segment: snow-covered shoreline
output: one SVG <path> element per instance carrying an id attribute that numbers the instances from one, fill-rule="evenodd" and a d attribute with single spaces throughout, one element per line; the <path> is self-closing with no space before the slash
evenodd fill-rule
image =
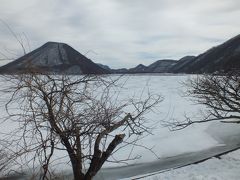
<path id="1" fill-rule="evenodd" d="M 164 172 L 155 173 L 154 175 L 148 174 L 150 175 L 146 175 L 139 177 L 133 177 L 129 179 L 153 180 L 238 180 L 240 179 L 240 175 L 239 171 L 240 167 L 240 150 L 237 150 L 222 156 L 219 158 L 215 158 L 215 157 L 203 162 L 196 164 L 194 164 L 180 168 L 176 169 L 168 170 Z"/>
<path id="2" fill-rule="evenodd" d="M 102 170 L 99 175 L 96 179 L 99 180 L 103 179 L 108 180 L 119 179 L 119 177 L 130 177 L 123 180 L 128 180 L 136 178 L 143 177 L 147 176 L 147 174 L 154 174 L 159 171 L 168 173 L 169 170 L 181 167 L 185 167 L 192 166 L 191 164 L 205 160 L 210 158 L 214 156 L 217 156 L 233 150 L 234 149 L 240 148 L 240 138 L 236 138 L 240 136 L 240 127 L 233 124 L 226 124 L 219 122 L 215 122 L 210 124 L 206 130 L 210 136 L 214 135 L 214 137 L 218 143 L 213 147 L 209 147 L 209 148 L 197 151 L 189 152 L 182 153 L 174 156 L 162 158 L 156 161 L 150 163 L 146 163 L 140 164 L 133 166 L 119 168 L 105 169 Z M 176 176 L 173 180 L 178 179 Z M 159 178 L 165 180 L 165 176 L 164 178 Z M 222 135 L 221 132 L 225 132 Z M 167 174 L 166 177 L 169 175 L 171 174 Z M 129 176 L 132 174 L 134 176 Z"/>

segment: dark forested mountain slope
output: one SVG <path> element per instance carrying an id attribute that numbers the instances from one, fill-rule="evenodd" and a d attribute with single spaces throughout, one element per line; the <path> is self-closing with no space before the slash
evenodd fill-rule
<path id="1" fill-rule="evenodd" d="M 178 62 L 175 60 L 165 59 L 167 60 L 159 60 L 151 64 L 147 67 L 147 71 L 149 72 L 156 73 L 165 73 L 169 72 L 169 70 Z"/>
<path id="2" fill-rule="evenodd" d="M 168 59 L 164 60 L 159 60 L 153 63 L 148 66 L 146 66 L 142 64 L 140 64 L 137 66 L 128 70 L 128 73 L 165 73 L 169 72 L 169 69 L 177 63 L 177 61 Z"/>
<path id="3" fill-rule="evenodd" d="M 239 35 L 235 37 L 218 46 L 212 48 L 208 50 L 204 53 L 188 61 L 185 61 L 183 65 L 176 64 L 176 68 L 175 68 L 171 70 L 175 73 L 205 73 L 222 72 L 226 72 L 233 69 L 240 69 L 240 35 Z"/>

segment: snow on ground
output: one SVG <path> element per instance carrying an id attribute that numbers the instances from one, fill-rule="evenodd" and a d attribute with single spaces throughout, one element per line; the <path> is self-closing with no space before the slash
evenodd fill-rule
<path id="1" fill-rule="evenodd" d="M 187 152 L 194 152 L 220 145 L 206 130 L 211 123 L 194 125 L 180 131 L 171 131 L 167 128 L 162 126 L 163 121 L 169 121 L 177 119 L 177 120 L 182 121 L 186 119 L 185 114 L 195 119 L 200 117 L 199 110 L 203 108 L 202 106 L 194 104 L 193 102 L 189 101 L 188 97 L 183 97 L 183 92 L 187 89 L 182 83 L 189 79 L 190 75 L 176 76 L 164 76 L 154 75 L 150 76 L 136 75 L 124 77 L 128 79 L 120 96 L 127 97 L 138 97 L 142 92 L 148 90 L 152 93 L 160 94 L 164 97 L 164 101 L 160 103 L 155 112 L 146 115 L 147 119 L 154 124 L 153 134 L 146 137 L 141 141 L 137 143 L 150 148 L 156 153 L 157 157 L 147 149 L 137 147 L 133 149 L 133 154 L 140 155 L 141 158 L 129 163 L 141 163 L 154 161 L 158 158 L 174 156 Z M 125 148 L 121 151 L 119 151 L 118 158 L 124 159 L 131 149 Z M 108 165 L 112 167 L 114 165 L 110 164 Z"/>
<path id="2" fill-rule="evenodd" d="M 157 158 L 175 156 L 187 152 L 195 152 L 217 146 L 221 146 L 222 144 L 210 134 L 208 130 L 212 123 L 200 124 L 190 126 L 183 130 L 172 132 L 167 128 L 162 126 L 162 121 L 169 121 L 175 119 L 182 121 L 185 119 L 185 113 L 192 118 L 199 118 L 200 116 L 198 113 L 202 106 L 194 105 L 187 97 L 183 97 L 182 94 L 186 88 L 181 83 L 188 79 L 190 75 L 174 76 L 150 75 L 135 75 L 131 76 L 125 76 L 122 78 L 122 82 L 126 82 L 120 94 L 121 98 L 137 97 L 144 92 L 150 91 L 152 93 L 160 94 L 164 97 L 164 101 L 155 109 L 155 113 L 150 113 L 145 116 L 154 127 L 152 134 L 143 139 L 138 142 L 139 145 L 143 145 L 152 149 L 156 155 L 155 155 L 150 151 L 144 148 L 138 146 L 132 150 L 130 146 L 117 152 L 116 156 L 120 159 L 125 159 L 131 151 L 133 155 L 140 155 L 141 158 L 129 163 L 143 163 L 157 160 Z M 0 133 L 8 132 L 17 125 L 10 124 L 9 121 L 0 125 Z M 105 167 L 111 167 L 125 164 L 105 164 Z M 221 134 L 221 130 L 215 129 L 214 133 Z M 58 169 L 66 169 L 66 165 L 61 168 L 55 168 Z M 210 162 L 215 162 L 219 160 L 214 159 Z M 227 131 L 231 134 L 231 129 Z M 2 105 L 0 109 L 4 109 Z"/>
<path id="3" fill-rule="evenodd" d="M 144 178 L 137 178 L 144 180 L 238 180 L 240 179 L 240 175 L 239 171 L 240 167 L 240 150 L 238 150 L 222 156 L 221 155 L 221 159 L 216 158 L 212 158 L 208 160 L 198 164 L 191 165 L 177 169 L 171 170 L 154 175 L 146 177 L 140 176 Z M 135 178 L 130 178 L 133 179 Z"/>

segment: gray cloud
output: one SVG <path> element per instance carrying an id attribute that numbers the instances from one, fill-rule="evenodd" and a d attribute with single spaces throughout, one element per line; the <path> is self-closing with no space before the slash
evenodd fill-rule
<path id="1" fill-rule="evenodd" d="M 82 53 L 86 53 L 89 50 L 94 50 L 98 54 L 90 53 L 87 56 L 97 62 L 110 65 L 115 68 L 126 66 L 129 67 L 139 64 L 137 63 L 149 64 L 155 60 L 169 58 L 178 59 L 185 55 L 196 55 L 204 51 L 213 46 L 215 46 L 238 34 L 240 29 L 240 12 L 239 10 L 240 4 L 238 0 L 210 0 L 206 1 L 194 0 L 103 0 L 99 1 L 93 0 L 73 0 L 69 1 L 59 0 L 10 0 L 1 0 L 0 13 L 0 17 L 5 21 L 18 33 L 24 32 L 28 36 L 33 50 L 47 41 L 59 41 L 67 43 Z M 20 53 L 19 47 L 7 29 L 1 23 L 0 28 L 0 48 L 6 47 Z"/>

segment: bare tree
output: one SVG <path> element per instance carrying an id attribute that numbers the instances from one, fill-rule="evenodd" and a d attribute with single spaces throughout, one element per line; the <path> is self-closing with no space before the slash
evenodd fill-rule
<path id="1" fill-rule="evenodd" d="M 7 147 L 11 146 L 11 142 L 9 145 L 9 141 L 4 136 L 9 134 L 0 133 L 1 134 L 0 145 L 0 172 L 4 172 L 6 170 L 14 164 L 15 155 L 11 153 L 11 150 Z M 20 34 L 16 34 L 8 23 L 7 23 L 2 19 L 0 19 L 0 24 L 2 24 L 12 36 L 19 46 L 24 56 L 27 52 L 28 51 L 30 51 L 30 45 L 27 37 L 25 33 Z M 11 61 L 15 59 L 20 56 L 14 51 L 6 47 L 2 47 L 2 48 L 0 51 L 0 61 L 4 61 L 7 62 Z M 3 120 L 4 122 L 4 118 L 2 118 Z M 27 49 L 25 48 L 28 47 Z"/>
<path id="2" fill-rule="evenodd" d="M 4 89 L 4 92 L 12 94 L 10 99 L 6 105 L 6 109 L 9 115 L 8 118 L 18 122 L 19 126 L 11 135 L 14 139 L 8 137 L 9 144 L 15 149 L 14 158 L 25 156 L 28 162 L 33 164 L 40 162 L 43 172 L 40 179 L 46 179 L 51 178 L 49 167 L 52 161 L 56 151 L 64 151 L 69 158 L 75 179 L 91 180 L 96 174 L 107 160 L 119 162 L 113 156 L 118 149 L 120 144 L 126 144 L 122 146 L 135 145 L 136 140 L 150 132 L 147 122 L 143 115 L 149 111 L 162 100 L 161 96 L 148 94 L 144 100 L 138 99 L 119 100 L 118 97 L 116 81 L 108 77 L 102 77 L 93 75 L 75 76 L 53 75 L 30 72 L 25 74 L 11 75 L 4 77 L 8 80 L 9 87 Z M 16 109 L 12 110 L 12 107 L 19 107 Z M 125 160 L 130 160 L 127 156 Z"/>
<path id="3" fill-rule="evenodd" d="M 14 32 L 14 31 L 9 24 L 2 19 L 0 17 L 0 24 L 2 24 L 7 30 L 14 39 L 16 44 L 19 45 L 20 49 L 20 50 L 22 53 L 22 55 L 25 55 L 26 53 L 31 51 L 31 49 L 29 41 L 27 35 L 24 33 L 18 34 Z M 4 48 L 0 50 L 0 61 L 8 61 L 8 62 L 13 60 L 19 57 L 19 53 L 18 55 L 15 50 L 7 49 L 9 48 L 5 47 Z"/>
<path id="4" fill-rule="evenodd" d="M 0 149 L 0 172 L 7 168 L 8 164 L 7 162 L 9 159 L 8 158 L 8 154 L 3 150 L 5 149 Z"/>
<path id="5" fill-rule="evenodd" d="M 204 105 L 206 109 L 203 113 L 203 119 L 195 121 L 190 118 L 186 118 L 186 122 L 177 122 L 171 123 L 171 127 L 178 129 L 184 128 L 189 125 L 195 123 L 199 123 L 211 121 L 219 121 L 227 123 L 240 123 L 240 75 L 238 71 L 232 71 L 227 73 L 218 75 L 213 74 L 205 75 L 198 75 L 197 77 L 189 79 L 185 84 L 188 89 L 186 93 L 188 97 L 192 97 L 193 102 Z"/>
<path id="6" fill-rule="evenodd" d="M 117 162 L 127 161 L 135 158 L 128 156 L 123 161 L 113 156 L 121 147 L 132 145 L 137 145 L 136 141 L 150 132 L 151 128 L 147 126 L 148 122 L 144 117 L 144 114 L 152 110 L 162 99 L 159 95 L 152 95 L 149 93 L 145 99 L 128 99 L 123 101 L 118 99 L 119 88 L 117 85 L 118 78 L 113 79 L 106 77 L 91 75 L 76 76 L 56 75 L 52 75 L 39 71 L 30 64 L 27 70 L 16 75 L 12 74 L 4 77 L 9 86 L 1 91 L 6 94 L 11 94 L 10 99 L 6 104 L 5 108 L 8 114 L 7 118 L 2 118 L 3 121 L 10 120 L 17 122 L 19 126 L 14 131 L 1 138 L 0 145 L 9 152 L 7 157 L 4 151 L 0 151 L 5 157 L 2 162 L 3 167 L 10 163 L 17 166 L 29 167 L 34 169 L 36 165 L 40 164 L 42 172 L 40 176 L 41 179 L 51 179 L 50 167 L 56 159 L 55 156 L 59 151 L 63 151 L 70 161 L 75 179 L 81 179 L 88 180 L 92 179 L 106 161 Z M 5 26 L 20 46 L 25 55 L 30 47 L 25 34 L 21 35 L 17 35 L 7 23 L 2 20 L 0 20 Z M 0 52 L 5 59 L 10 59 L 5 54 Z M 28 49 L 26 47 L 25 39 L 27 43 Z"/>

